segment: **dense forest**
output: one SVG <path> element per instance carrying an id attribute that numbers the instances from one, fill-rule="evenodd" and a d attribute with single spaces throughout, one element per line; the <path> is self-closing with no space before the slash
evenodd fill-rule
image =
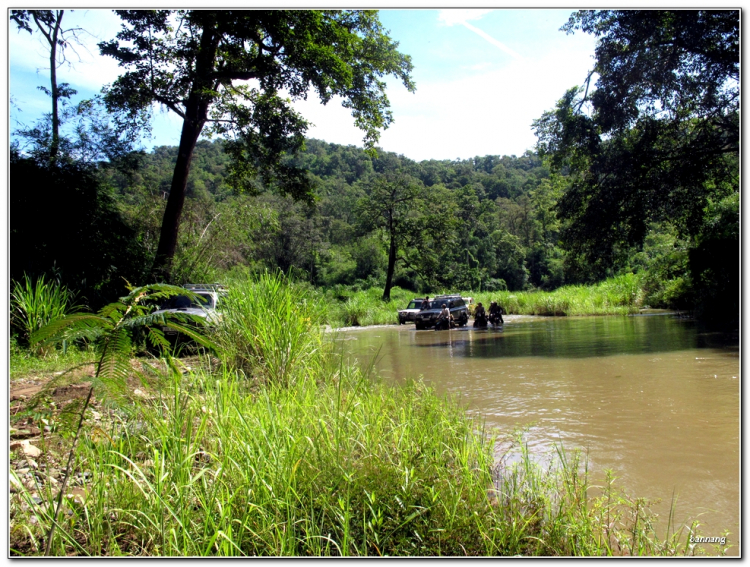
<path id="1" fill-rule="evenodd" d="M 417 292 L 453 289 L 482 291 L 552 289 L 571 283 L 591 283 L 619 273 L 634 272 L 649 277 L 652 306 L 689 307 L 691 244 L 666 223 L 653 223 L 643 245 L 620 250 L 615 262 L 603 272 L 566 250 L 560 235 L 562 222 L 554 210 L 568 180 L 564 174 L 553 174 L 536 153 L 528 152 L 522 156 L 483 156 L 469 160 L 415 161 L 380 149 L 374 157 L 361 148 L 308 139 L 295 164 L 309 172 L 316 194 L 312 202 L 297 201 L 255 178 L 251 192 L 240 194 L 227 184 L 229 159 L 220 140 L 198 142 L 188 182 L 188 196 L 174 269 L 175 282 L 215 281 L 228 271 L 276 269 L 292 272 L 318 286 L 384 287 L 387 274 L 391 236 L 396 240 L 396 258 L 392 284 Z M 51 233 L 39 233 L 34 254 L 15 254 L 12 259 L 13 276 L 45 270 L 44 261 L 51 261 L 70 284 L 79 290 L 91 282 L 115 292 L 122 279 L 138 283 L 153 259 L 178 148 L 158 147 L 151 152 L 129 156 L 136 167 L 119 168 L 110 163 L 100 163 L 89 172 L 100 193 L 94 198 L 80 185 L 72 193 L 81 197 L 74 207 L 88 224 L 79 231 L 66 230 L 72 219 L 58 218 L 60 190 L 41 200 L 35 194 L 33 207 L 20 201 L 32 196 L 14 192 L 14 234 L 30 226 L 24 215 L 46 220 Z M 405 200 L 394 208 L 394 217 L 401 222 L 391 235 L 384 211 L 402 196 Z M 17 153 L 13 162 L 13 171 L 34 167 Z M 60 230 L 59 249 L 50 251 L 51 235 Z M 732 199 L 714 214 L 732 215 Z M 22 238 L 26 246 L 34 245 L 33 233 Z M 106 256 L 109 272 L 103 273 L 99 263 Z M 106 236 L 93 227 L 99 223 L 108 227 Z M 397 194 L 382 190 L 391 186 Z"/>
<path id="2" fill-rule="evenodd" d="M 594 283 L 618 274 L 639 273 L 649 306 L 686 308 L 704 313 L 739 312 L 739 161 L 737 139 L 736 22 L 730 13 L 682 13 L 688 48 L 670 61 L 673 76 L 623 75 L 609 45 L 626 39 L 649 54 L 648 45 L 674 23 L 642 14 L 582 12 L 572 16 L 567 29 L 613 29 L 596 54 L 600 88 L 572 88 L 557 105 L 534 123 L 539 145 L 521 156 L 486 156 L 463 160 L 413 160 L 374 147 L 374 138 L 364 147 L 342 146 L 283 132 L 287 141 L 277 148 L 270 137 L 257 147 L 271 146 L 262 156 L 246 153 L 254 141 L 236 142 L 220 136 L 196 141 L 185 179 L 177 180 L 181 149 L 159 146 L 148 152 L 130 150 L 135 120 L 119 122 L 117 106 L 128 104 L 116 83 L 102 100 L 85 101 L 86 124 L 62 114 L 57 123 L 75 123 L 68 136 L 50 134 L 50 121 L 16 134 L 11 155 L 11 280 L 52 274 L 96 308 L 123 292 L 125 283 L 165 280 L 175 283 L 221 280 L 226 274 L 280 269 L 318 286 L 381 287 L 386 301 L 393 285 L 420 293 L 447 290 L 552 290 L 567 284 Z M 695 83 L 691 69 L 702 67 L 713 81 Z M 180 211 L 177 222 L 169 211 L 177 190 Z M 631 86 L 640 98 L 619 100 L 611 93 L 628 93 Z M 113 46 L 102 44 L 102 51 L 128 59 Z M 635 59 L 626 63 L 637 71 L 649 63 Z M 158 250 L 175 237 L 174 254 Z M 704 56 L 703 37 L 715 50 Z M 410 68 L 406 57 L 394 74 Z M 714 29 L 725 34 L 716 39 L 705 31 Z"/>

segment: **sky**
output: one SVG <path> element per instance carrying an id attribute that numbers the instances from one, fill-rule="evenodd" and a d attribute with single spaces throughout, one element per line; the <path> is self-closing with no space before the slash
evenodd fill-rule
<path id="1" fill-rule="evenodd" d="M 563 9 L 381 9 L 380 19 L 392 38 L 399 43 L 399 51 L 411 56 L 416 93 L 410 93 L 396 78 L 389 78 L 387 92 L 395 121 L 382 135 L 378 146 L 418 161 L 430 159 L 462 159 L 487 155 L 521 155 L 536 144 L 530 123 L 552 107 L 568 88 L 582 83 L 592 66 L 595 39 L 583 33 L 568 35 L 559 30 L 572 11 Z M 111 10 L 77 9 L 64 15 L 63 23 L 87 30 L 80 35 L 84 46 L 69 54 L 70 65 L 63 65 L 58 71 L 58 82 L 67 82 L 79 92 L 75 100 L 92 96 L 117 77 L 120 71 L 113 59 L 99 56 L 96 42 L 115 37 L 121 22 Z M 10 132 L 21 124 L 30 125 L 51 107 L 49 98 L 36 87 L 49 85 L 48 55 L 40 36 L 16 31 L 14 24 L 9 31 Z M 362 146 L 363 133 L 354 126 L 352 116 L 336 99 L 323 106 L 314 94 L 294 105 L 313 124 L 306 136 L 333 143 Z M 180 118 L 170 112 L 155 110 L 153 138 L 143 141 L 144 147 L 178 144 L 181 125 Z"/>

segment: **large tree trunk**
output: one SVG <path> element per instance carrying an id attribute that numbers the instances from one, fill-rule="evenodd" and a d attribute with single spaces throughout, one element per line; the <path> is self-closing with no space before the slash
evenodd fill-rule
<path id="1" fill-rule="evenodd" d="M 215 33 L 214 26 L 208 21 L 204 25 L 201 41 L 200 51 L 196 59 L 196 77 L 189 97 L 185 106 L 185 113 L 176 163 L 169 195 L 161 227 L 160 238 L 150 276 L 151 281 L 172 283 L 172 266 L 177 244 L 181 216 L 185 200 L 188 177 L 195 146 L 208 117 L 208 111 L 212 98 L 204 92 L 212 89 L 210 76 L 213 70 L 220 34 Z M 212 20 L 210 13 L 207 19 Z"/>
<path id="2" fill-rule="evenodd" d="M 171 271 L 177 243 L 180 222 L 185 200 L 188 177 L 194 150 L 206 119 L 198 123 L 186 117 L 183 124 L 178 154 L 166 207 L 163 218 L 158 246 L 151 273 L 151 279 L 158 282 L 171 283 Z"/>
<path id="3" fill-rule="evenodd" d="M 383 293 L 382 300 L 385 301 L 390 301 L 390 292 L 392 287 L 393 277 L 395 269 L 397 251 L 395 234 L 391 233 L 388 264 L 385 288 Z"/>

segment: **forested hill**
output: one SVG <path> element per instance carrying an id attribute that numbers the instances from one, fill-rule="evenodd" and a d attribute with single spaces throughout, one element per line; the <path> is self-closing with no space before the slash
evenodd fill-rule
<path id="1" fill-rule="evenodd" d="M 371 200 L 376 180 L 400 175 L 398 183 L 413 183 L 416 191 L 394 216 L 402 219 L 393 283 L 416 290 L 453 287 L 479 289 L 521 289 L 529 286 L 551 288 L 564 283 L 562 252 L 557 246 L 557 224 L 551 211 L 555 190 L 547 169 L 536 154 L 528 152 L 522 156 L 487 156 L 464 160 L 431 160 L 418 162 L 380 149 L 374 158 L 361 149 L 310 139 L 293 165 L 302 166 L 313 179 L 318 200 L 312 205 L 292 201 L 258 180 L 250 185 L 258 195 L 238 195 L 227 183 L 229 159 L 223 152 L 221 141 L 200 141 L 194 155 L 188 186 L 188 199 L 176 266 L 178 279 L 200 279 L 213 276 L 215 272 L 243 265 L 303 270 L 312 282 L 321 285 L 361 283 L 382 286 L 388 263 L 389 230 L 377 219 L 383 215 L 382 203 Z M 177 147 L 159 147 L 144 156 L 139 170 L 129 175 L 112 172 L 111 181 L 123 210 L 140 232 L 147 247 L 153 249 L 176 158 Z"/>

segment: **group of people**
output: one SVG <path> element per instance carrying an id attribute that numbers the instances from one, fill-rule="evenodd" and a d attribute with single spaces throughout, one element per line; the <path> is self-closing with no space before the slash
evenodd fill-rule
<path id="1" fill-rule="evenodd" d="M 485 309 L 482 303 L 478 301 L 474 314 L 475 321 L 474 326 L 486 326 L 488 322 L 494 325 L 505 324 L 502 315 L 503 309 L 496 301 L 492 301 L 488 313 Z M 437 319 L 436 329 L 437 327 L 447 324 L 449 325 L 452 318 L 448 304 L 444 303 L 441 306 L 441 311 Z M 430 303 L 428 295 L 422 303 L 421 310 L 430 309 Z"/>
<path id="2" fill-rule="evenodd" d="M 496 301 L 492 301 L 488 313 L 485 309 L 481 302 L 478 303 L 474 312 L 475 326 L 486 325 L 488 321 L 494 325 L 504 324 L 502 316 L 502 308 Z"/>

